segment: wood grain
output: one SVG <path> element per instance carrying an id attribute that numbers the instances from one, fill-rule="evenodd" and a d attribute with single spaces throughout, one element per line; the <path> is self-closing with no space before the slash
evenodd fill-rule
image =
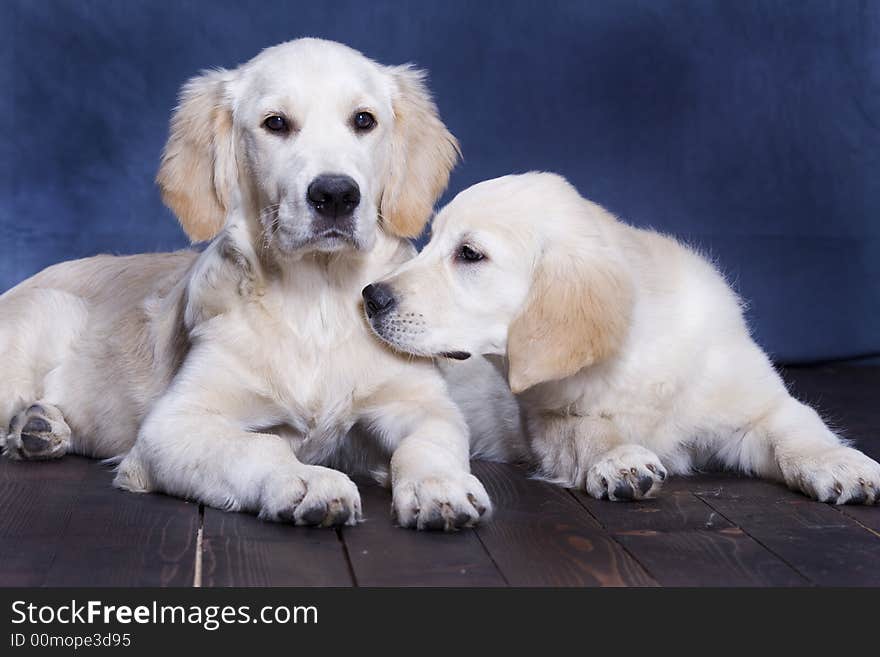
<path id="1" fill-rule="evenodd" d="M 104 467 L 99 462 L 79 456 L 66 456 L 58 460 L 30 462 L 26 461 L 12 461 L 6 458 L 0 458 L 0 482 L 8 482 L 23 483 L 29 481 L 41 484 L 50 483 L 78 483 L 86 479 L 100 477 L 99 472 Z"/>
<path id="2" fill-rule="evenodd" d="M 508 583 L 513 586 L 650 586 L 656 583 L 645 571 L 589 514 L 566 490 L 546 483 L 527 479 L 520 470 L 512 466 L 484 462 L 475 464 L 474 473 L 481 478 L 496 506 L 496 514 L 492 521 L 476 531 Z"/>
<path id="3" fill-rule="evenodd" d="M 662 586 L 803 586 L 809 582 L 784 562 L 737 527 L 729 527 L 721 530 L 695 530 L 664 532 L 649 530 L 632 530 L 613 534 Z"/>
<path id="4" fill-rule="evenodd" d="M 335 529 L 297 527 L 286 524 L 265 522 L 252 515 L 226 512 L 204 508 L 202 586 L 242 587 L 261 586 L 349 586 L 353 584 L 342 543 Z"/>
<path id="5" fill-rule="evenodd" d="M 735 484 L 738 478 L 721 475 L 703 475 L 690 478 L 671 478 L 666 484 L 657 499 L 634 503 L 617 503 L 594 499 L 581 492 L 572 493 L 660 584 L 670 586 L 780 586 L 803 585 L 808 582 L 782 560 L 743 532 L 692 492 L 696 490 L 716 490 L 721 485 Z"/>
<path id="6" fill-rule="evenodd" d="M 709 505 L 791 566 L 811 582 L 820 585 L 847 586 L 880 586 L 880 537 L 860 526 L 848 516 L 834 507 L 811 500 L 780 485 L 760 480 L 745 480 L 715 491 L 704 491 L 698 494 Z"/>
<path id="7" fill-rule="evenodd" d="M 50 586 L 86 586 L 98 584 L 105 586 L 191 586 L 193 582 L 199 520 L 198 505 L 157 494 L 133 494 L 103 486 L 80 491 L 55 557 L 44 583 Z"/>
<path id="8" fill-rule="evenodd" d="M 674 531 L 704 529 L 725 529 L 733 525 L 688 490 L 685 484 L 676 479 L 668 481 L 656 499 L 646 500 L 636 503 L 617 503 L 592 498 L 582 491 L 572 491 L 572 495 L 610 532 L 638 530 L 665 531 Z M 691 480 L 688 485 L 698 485 L 698 480 Z"/>
<path id="9" fill-rule="evenodd" d="M 356 527 L 346 527 L 342 533 L 358 586 L 504 586 L 505 581 L 481 543 L 474 530 L 467 529 L 452 533 L 438 532 L 419 532 L 394 526 L 390 515 L 391 493 L 373 484 L 362 483 L 360 487 L 366 522 Z"/>

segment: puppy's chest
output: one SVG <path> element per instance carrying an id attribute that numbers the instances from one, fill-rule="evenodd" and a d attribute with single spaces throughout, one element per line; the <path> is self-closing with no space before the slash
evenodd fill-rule
<path id="1" fill-rule="evenodd" d="M 285 321 L 275 333 L 275 344 L 272 349 L 270 372 L 270 392 L 285 416 L 284 420 L 298 433 L 309 436 L 336 435 L 347 432 L 356 420 L 359 402 L 368 392 L 370 381 L 376 379 L 377 371 L 370 367 L 371 356 L 375 348 L 364 328 L 356 324 L 361 319 L 356 316 L 337 316 L 333 322 L 307 315 Z"/>

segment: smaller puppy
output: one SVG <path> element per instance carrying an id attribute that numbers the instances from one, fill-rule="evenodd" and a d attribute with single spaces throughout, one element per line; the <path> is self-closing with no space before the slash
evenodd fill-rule
<path id="1" fill-rule="evenodd" d="M 563 178 L 541 172 L 482 182 L 461 193 L 435 218 L 433 239 L 421 254 L 362 292 L 373 332 L 393 347 L 412 354 L 463 359 L 474 353 L 496 357 L 523 409 L 534 458 L 543 475 L 569 487 L 584 487 L 592 497 L 627 501 L 656 495 L 668 473 L 684 474 L 710 464 L 780 481 L 818 500 L 840 504 L 880 502 L 880 464 L 842 442 L 809 407 L 792 398 L 765 354 L 751 339 L 738 299 L 715 268 L 698 254 L 666 236 L 624 225 L 597 205 L 582 198 Z"/>

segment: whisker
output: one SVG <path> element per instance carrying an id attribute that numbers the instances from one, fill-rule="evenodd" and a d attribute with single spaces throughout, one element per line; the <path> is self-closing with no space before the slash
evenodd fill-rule
<path id="1" fill-rule="evenodd" d="M 260 209 L 260 220 L 264 225 L 269 224 L 267 228 L 263 233 L 260 246 L 261 256 L 270 247 L 273 238 L 280 227 L 278 219 L 278 212 L 280 208 L 280 204 L 271 204 Z"/>

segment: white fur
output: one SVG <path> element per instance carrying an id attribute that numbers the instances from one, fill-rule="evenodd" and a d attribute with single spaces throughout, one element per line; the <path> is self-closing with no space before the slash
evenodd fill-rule
<path id="1" fill-rule="evenodd" d="M 712 465 L 779 480 L 819 500 L 870 504 L 879 501 L 880 464 L 842 443 L 812 409 L 793 399 L 766 356 L 751 338 L 737 297 L 709 261 L 669 237 L 625 225 L 580 195 L 558 175 L 534 173 L 483 182 L 459 194 L 435 219 L 432 240 L 423 252 L 385 279 L 397 301 L 392 312 L 371 319 L 376 333 L 399 350 L 425 355 L 458 352 L 488 355 L 506 372 L 524 410 L 534 462 L 547 478 L 612 499 L 637 499 L 657 493 L 667 472 L 683 474 Z M 465 243 L 486 257 L 479 262 L 464 262 L 456 256 Z"/>
<path id="2" fill-rule="evenodd" d="M 326 525 L 356 522 L 362 514 L 357 488 L 342 471 L 368 472 L 392 484 L 394 511 L 403 526 L 449 529 L 478 522 L 492 511 L 485 489 L 469 472 L 468 429 L 434 364 L 401 356 L 375 340 L 363 320 L 360 289 L 413 255 L 413 249 L 404 238 L 420 232 L 456 158 L 457 144 L 439 120 L 418 70 L 384 67 L 339 44 L 306 38 L 269 49 L 237 69 L 208 72 L 185 85 L 158 179 L 163 195 L 193 239 L 214 238 L 204 251 L 116 258 L 104 256 L 53 266 L 0 296 L 0 354 L 5 374 L 0 381 L 0 440 L 11 458 L 54 458 L 70 451 L 119 461 L 115 485 L 133 491 L 162 491 L 225 509 L 252 511 L 267 519 Z M 362 196 L 347 239 L 320 233 L 318 218 L 305 200 L 310 180 L 321 173 L 345 174 L 356 180 Z M 271 113 L 284 113 L 295 127 L 289 135 L 270 134 L 261 123 Z M 378 126 L 364 135 L 352 129 L 352 114 L 365 109 L 376 115 Z"/>

